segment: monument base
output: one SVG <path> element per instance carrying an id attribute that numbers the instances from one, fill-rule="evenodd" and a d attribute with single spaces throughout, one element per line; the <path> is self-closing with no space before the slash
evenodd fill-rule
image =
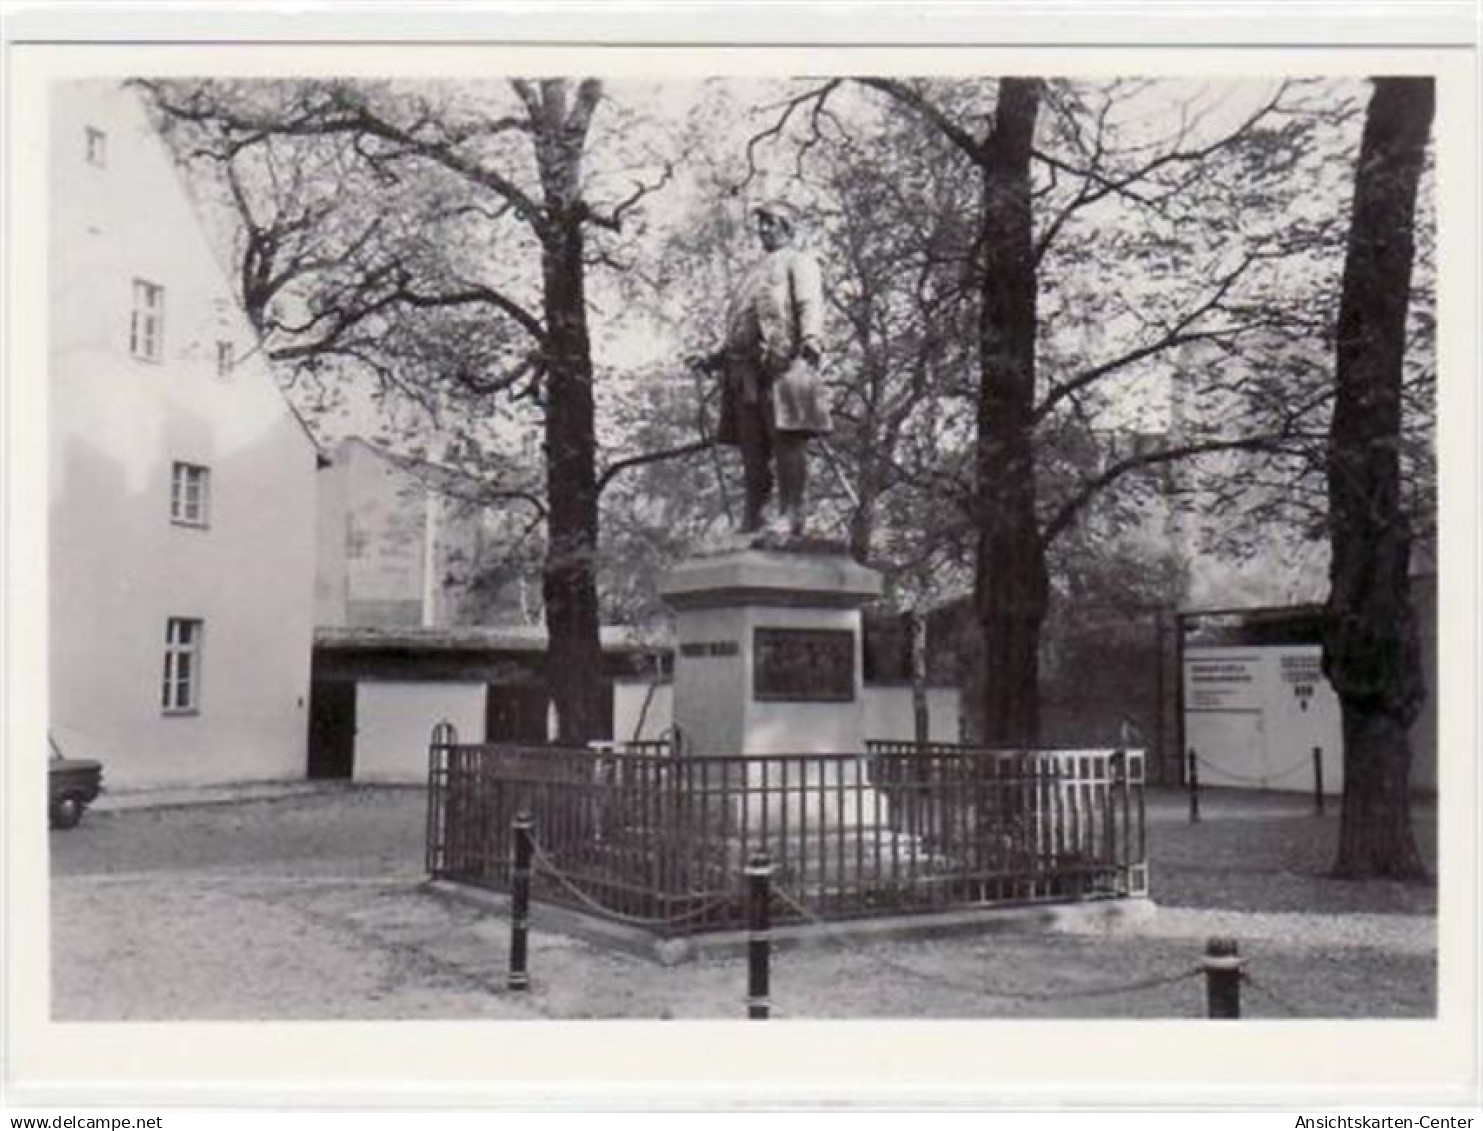
<path id="1" fill-rule="evenodd" d="M 816 539 L 769 540 L 768 535 L 739 535 L 743 545 L 698 555 L 678 565 L 661 580 L 660 591 L 675 612 L 677 641 L 674 680 L 674 719 L 681 754 L 693 757 L 747 756 L 757 760 L 716 766 L 731 828 L 745 827 L 737 852 L 765 850 L 782 869 L 799 863 L 800 880 L 811 882 L 854 861 L 856 872 L 884 873 L 886 860 L 926 865 L 927 855 L 915 838 L 897 829 L 888 801 L 869 785 L 865 756 L 862 606 L 881 594 L 880 574 L 852 560 L 840 544 Z"/>
<path id="2" fill-rule="evenodd" d="M 691 557 L 662 577 L 659 590 L 675 613 L 676 642 L 673 715 L 682 753 L 692 756 L 779 754 L 864 754 L 862 605 L 881 594 L 880 576 L 831 545 L 804 543 L 771 549 L 747 548 Z"/>

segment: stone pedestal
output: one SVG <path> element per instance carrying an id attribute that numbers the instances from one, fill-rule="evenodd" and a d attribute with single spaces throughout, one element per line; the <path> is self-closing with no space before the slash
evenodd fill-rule
<path id="1" fill-rule="evenodd" d="M 843 552 L 778 549 L 746 549 L 686 560 L 660 579 L 660 592 L 677 614 L 673 717 L 686 755 L 864 754 L 863 651 L 861 605 L 881 594 L 880 574 L 856 563 Z"/>
<path id="2" fill-rule="evenodd" d="M 858 875 L 845 881 L 844 871 L 881 876 L 891 867 L 924 867 L 928 862 L 916 839 L 896 829 L 887 799 L 869 784 L 865 748 L 862 605 L 881 594 L 880 574 L 853 561 L 842 549 L 753 548 L 691 558 L 661 578 L 660 591 L 677 615 L 673 710 L 681 754 L 694 757 L 752 756 L 748 762 L 727 762 L 706 778 L 713 799 L 725 798 L 738 868 L 744 852 L 766 847 L 777 866 L 780 884 L 859 884 Z"/>

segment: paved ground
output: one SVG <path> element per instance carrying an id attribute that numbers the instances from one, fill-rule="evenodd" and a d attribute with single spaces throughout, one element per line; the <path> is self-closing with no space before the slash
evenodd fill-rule
<path id="1" fill-rule="evenodd" d="M 716 957 L 669 969 L 537 929 L 532 946 L 533 993 L 515 995 L 503 989 L 508 923 L 422 890 L 424 795 L 420 788 L 302 787 L 111 800 L 73 830 L 51 834 L 54 1015 L 62 1019 L 148 1019 L 740 1017 L 746 972 L 740 958 Z M 1252 978 L 1243 1005 L 1249 1016 L 1400 1017 L 1435 1013 L 1435 890 L 1431 885 L 1339 884 L 1324 878 L 1337 819 L 1312 817 L 1305 800 L 1208 795 L 1201 824 L 1189 825 L 1178 795 L 1155 795 L 1148 807 L 1155 896 L 1162 909 L 1147 925 L 1043 935 L 997 935 L 972 939 L 813 945 L 776 956 L 773 997 L 780 1017 L 1198 1017 L 1204 1013 L 1203 980 L 1193 972 L 1206 936 L 1230 933 L 1241 940 Z M 1423 805 L 1417 824 L 1427 855 L 1434 858 L 1434 816 Z"/>

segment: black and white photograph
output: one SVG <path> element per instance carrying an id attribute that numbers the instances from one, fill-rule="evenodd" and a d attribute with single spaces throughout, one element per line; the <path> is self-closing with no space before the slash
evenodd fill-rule
<path id="1" fill-rule="evenodd" d="M 148 1056 L 168 1030 L 226 1039 L 310 1073 L 294 1023 L 331 1022 L 368 1044 L 461 1022 L 451 1061 L 503 1080 L 574 1036 L 639 1081 L 645 1040 L 703 1065 L 708 1033 L 802 1073 L 818 1042 L 951 1032 L 959 1086 L 1170 1083 L 1141 1033 L 1184 1056 L 1247 1044 L 1263 1081 L 1297 1089 L 1400 1085 L 1405 1058 L 1431 1057 L 1425 1086 L 1476 1089 L 1475 544 L 1476 400 L 1473 342 L 1475 260 L 1476 174 L 1474 71 L 1434 52 L 1090 53 L 568 46 L 214 44 L 88 52 L 83 45 L 12 46 L 30 103 L 10 144 L 13 248 L 8 322 L 30 350 L 7 364 L 8 423 L 30 446 L 6 598 L 33 669 L 7 686 L 9 805 L 26 807 L 36 900 L 7 895 L 11 959 L 38 960 L 10 1023 L 37 1026 L 36 1064 L 105 1035 L 132 1048 L 138 1082 L 203 1078 Z M 1173 1083 L 1235 1088 L 1242 1058 L 1211 1055 Z M 1017 1079 L 960 1066 L 1007 1043 L 1038 1067 Z M 34 263 L 46 287 L 18 302 L 16 263 Z M 427 1045 L 388 1068 L 428 1082 Z M 1332 1063 L 1297 1033 L 1333 1034 Z"/>

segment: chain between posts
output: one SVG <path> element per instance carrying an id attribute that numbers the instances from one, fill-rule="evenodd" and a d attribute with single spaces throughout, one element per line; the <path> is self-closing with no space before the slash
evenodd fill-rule
<path id="1" fill-rule="evenodd" d="M 1264 982 L 1258 981 L 1249 972 L 1242 970 L 1242 984 L 1248 987 L 1260 996 L 1273 1004 L 1283 1013 L 1288 1016 L 1295 1017 L 1302 1016 L 1304 1011 L 1288 1002 L 1266 986 Z"/>
<path id="2" fill-rule="evenodd" d="M 1006 1000 L 1048 1002 L 1118 996 L 1166 986 L 1204 975 L 1207 987 L 1207 1013 L 1210 1018 L 1230 1019 L 1241 1017 L 1241 986 L 1247 985 L 1290 1015 L 1301 1013 L 1249 975 L 1233 938 L 1210 938 L 1201 965 L 1171 974 L 1124 983 L 1060 991 L 1024 991 L 948 978 L 884 956 L 836 937 L 823 940 L 838 949 L 855 952 L 879 965 L 949 989 Z M 522 812 L 513 821 L 514 859 L 510 960 L 507 989 L 525 991 L 530 985 L 527 967 L 530 882 L 538 867 L 568 889 L 572 894 L 602 914 L 637 924 L 664 924 L 701 916 L 730 901 L 734 893 L 726 893 L 682 917 L 641 918 L 612 911 L 580 890 L 546 855 L 533 836 L 534 821 Z M 772 1012 L 770 996 L 771 923 L 770 906 L 773 894 L 807 921 L 823 927 L 828 923 L 788 890 L 771 884 L 773 869 L 767 854 L 756 854 L 744 869 L 748 899 L 748 1018 L 768 1019 Z"/>
<path id="3" fill-rule="evenodd" d="M 1176 973 L 1124 984 L 1103 986 L 1073 991 L 1020 991 L 949 979 L 885 957 L 839 939 L 827 939 L 837 949 L 851 951 L 902 973 L 949 988 L 1007 1000 L 1038 1001 L 1052 1001 L 1113 996 L 1174 984 L 1199 976 L 1204 972 L 1202 967 L 1190 967 Z M 782 901 L 819 926 L 827 923 L 784 889 L 775 886 L 774 890 Z"/>
<path id="4" fill-rule="evenodd" d="M 1304 761 L 1298 761 L 1285 768 L 1269 774 L 1254 776 L 1237 773 L 1228 769 L 1206 757 L 1199 755 L 1193 747 L 1187 751 L 1187 787 L 1189 799 L 1189 823 L 1197 823 L 1201 820 L 1199 767 L 1203 765 L 1236 782 L 1261 786 L 1290 777 L 1304 768 Z M 1316 746 L 1311 751 L 1310 766 L 1313 784 L 1314 812 L 1320 817 L 1326 814 L 1322 757 L 1322 747 Z"/>
<path id="5" fill-rule="evenodd" d="M 532 838 L 532 847 L 537 871 L 552 878 L 575 898 L 595 912 L 618 921 L 640 926 L 656 926 L 685 923 L 709 915 L 717 909 L 730 903 L 736 898 L 736 893 L 731 891 L 712 894 L 707 902 L 680 915 L 647 917 L 631 915 L 606 906 L 577 886 L 576 882 L 557 866 L 537 841 Z"/>
<path id="6" fill-rule="evenodd" d="M 1234 780 L 1251 783 L 1258 783 L 1281 780 L 1303 770 L 1310 761 L 1306 758 L 1283 769 L 1266 774 L 1254 776 L 1237 773 L 1206 757 L 1197 753 L 1193 755 L 1198 762 L 1206 767 Z"/>

